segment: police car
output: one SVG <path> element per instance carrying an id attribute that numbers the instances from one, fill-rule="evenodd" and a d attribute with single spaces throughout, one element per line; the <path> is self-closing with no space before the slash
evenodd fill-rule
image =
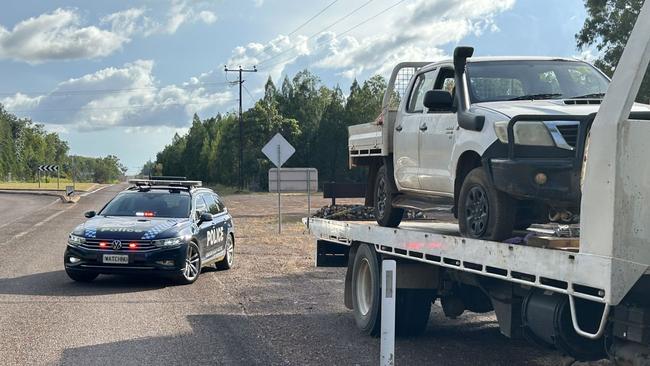
<path id="1" fill-rule="evenodd" d="M 75 281 L 88 282 L 93 280 L 100 274 L 152 274 L 169 276 L 181 284 L 191 284 L 198 278 L 203 267 L 213 265 L 218 269 L 230 269 L 233 265 L 235 240 L 235 233 L 233 221 L 220 197 L 210 189 L 202 188 L 201 181 L 189 181 L 182 177 L 153 177 L 149 179 L 130 180 L 131 186 L 117 195 L 98 212 L 91 211 L 84 213 L 88 220 L 75 228 L 69 236 L 64 258 L 66 274 Z"/>

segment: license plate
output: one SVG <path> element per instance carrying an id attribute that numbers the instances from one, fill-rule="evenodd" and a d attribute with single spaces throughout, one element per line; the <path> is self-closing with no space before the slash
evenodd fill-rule
<path id="1" fill-rule="evenodd" d="M 103 257 L 103 263 L 108 264 L 128 264 L 129 262 L 129 256 L 127 255 L 120 255 L 104 254 Z"/>

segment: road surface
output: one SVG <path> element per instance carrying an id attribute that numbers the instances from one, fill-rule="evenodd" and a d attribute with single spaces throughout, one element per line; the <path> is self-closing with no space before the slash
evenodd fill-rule
<path id="1" fill-rule="evenodd" d="M 249 365 L 377 365 L 379 357 L 379 340 L 358 335 L 351 312 L 343 307 L 343 269 L 313 268 L 313 243 L 298 221 L 303 198 L 287 197 L 287 207 L 297 207 L 285 217 L 285 231 L 282 237 L 275 236 L 274 195 L 235 196 L 225 198 L 239 227 L 234 269 L 227 271 L 205 270 L 195 285 L 176 286 L 159 279 L 110 276 L 101 276 L 90 284 L 76 283 L 68 279 L 63 269 L 62 259 L 68 233 L 84 219 L 83 212 L 98 209 L 124 186 L 112 186 L 82 198 L 77 204 L 53 203 L 22 195 L 19 202 L 0 196 L 1 211 L 6 211 L 6 199 L 12 200 L 12 207 L 20 207 L 18 216 L 30 214 L 16 223 L 0 228 L 0 364 L 7 365 L 45 364 L 87 365 L 201 364 Z M 456 320 L 445 319 L 438 306 L 433 306 L 432 319 L 424 336 L 396 341 L 396 362 L 402 365 L 570 365 L 573 361 L 552 351 L 535 349 L 522 341 L 511 341 L 500 335 L 493 316 L 465 315 Z"/>

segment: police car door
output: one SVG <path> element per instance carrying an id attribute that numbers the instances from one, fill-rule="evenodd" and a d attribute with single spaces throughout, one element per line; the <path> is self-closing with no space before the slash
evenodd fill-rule
<path id="1" fill-rule="evenodd" d="M 203 259 L 206 257 L 206 254 L 209 250 L 208 245 L 209 247 L 208 239 L 209 241 L 208 232 L 212 229 L 213 223 L 212 221 L 201 222 L 200 219 L 201 214 L 208 211 L 208 206 L 204 199 L 206 193 L 200 193 L 194 196 L 194 218 L 199 230 L 197 235 L 197 239 L 199 243 L 199 250 Z"/>
<path id="2" fill-rule="evenodd" d="M 218 255 L 222 255 L 225 254 L 225 247 L 227 231 L 226 220 L 226 216 L 227 216 L 214 195 L 206 193 L 203 197 L 208 206 L 209 212 L 213 215 L 212 228 L 208 231 L 207 238 L 207 244 L 206 258 L 208 259 Z"/>

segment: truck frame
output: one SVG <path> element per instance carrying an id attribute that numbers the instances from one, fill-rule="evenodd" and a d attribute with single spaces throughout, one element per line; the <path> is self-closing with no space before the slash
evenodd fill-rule
<path id="1" fill-rule="evenodd" d="M 459 237 L 457 224 L 405 222 L 398 228 L 382 227 L 373 222 L 356 222 L 309 218 L 309 228 L 316 240 L 316 261 L 318 266 L 347 266 L 345 285 L 345 305 L 353 310 L 356 323 L 363 333 L 377 336 L 379 320 L 379 264 L 383 258 L 397 259 L 397 332 L 404 334 L 421 332 L 426 326 L 432 301 L 440 298 L 446 316 L 455 317 L 467 310 L 477 312 L 495 311 L 502 334 L 512 338 L 523 337 L 535 342 L 552 346 L 580 360 L 591 360 L 609 357 L 620 365 L 650 365 L 650 210 L 647 203 L 650 198 L 650 166 L 647 162 L 650 150 L 650 114 L 630 112 L 650 60 L 650 4 L 645 2 L 600 109 L 593 119 L 589 136 L 585 142 L 579 250 L 560 250 Z M 370 124 L 364 128 L 363 141 L 357 141 L 357 155 L 381 156 L 388 145 L 376 138 L 391 138 L 381 132 L 382 124 L 374 124 L 375 131 L 368 130 Z M 405 67 L 418 67 L 425 63 L 404 63 Z M 355 153 L 351 151 L 350 159 L 354 163 Z"/>

